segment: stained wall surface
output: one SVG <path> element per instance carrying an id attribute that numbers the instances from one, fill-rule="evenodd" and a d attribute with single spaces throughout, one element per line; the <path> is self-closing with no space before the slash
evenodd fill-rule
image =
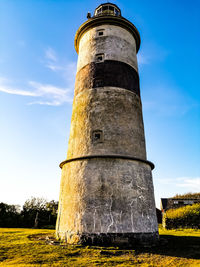
<path id="1" fill-rule="evenodd" d="M 62 163 L 62 174 L 57 225 L 57 236 L 69 243 L 79 243 L 84 235 L 91 236 L 96 235 L 100 238 L 104 235 L 126 234 L 151 235 L 157 239 L 157 223 L 151 169 L 150 165 L 146 162 L 146 151 L 143 121 L 136 53 L 136 45 L 134 37 L 127 29 L 114 25 L 102 25 L 88 29 L 81 37 L 79 45 L 79 55 L 78 59 L 74 98 L 67 158 L 68 162 Z M 74 160 L 83 156 L 83 159 Z M 99 36 L 99 32 L 104 33 Z M 109 158 L 112 154 L 113 158 Z M 91 156 L 94 158 L 86 158 Z"/>
<path id="2" fill-rule="evenodd" d="M 79 46 L 79 54 L 77 68 L 77 72 L 86 65 L 91 62 L 95 62 L 95 56 L 98 54 L 105 53 L 105 60 L 114 60 L 126 63 L 133 67 L 136 71 L 137 69 L 136 44 L 133 35 L 125 29 L 118 26 L 112 25 L 103 25 L 92 28 L 82 35 Z M 103 31 L 103 36 L 98 36 L 99 31 Z"/>
<path id="3" fill-rule="evenodd" d="M 71 162 L 63 166 L 62 175 L 63 182 L 61 187 L 62 197 L 61 201 L 62 205 L 58 215 L 59 225 L 59 236 L 66 239 L 71 243 L 80 239 L 82 234 L 87 234 L 91 233 L 95 234 L 108 233 L 157 233 L 157 220 L 155 212 L 155 204 L 152 196 L 153 192 L 153 187 L 150 167 L 147 164 L 130 160 L 116 159 L 90 159 L 87 160 Z"/>
<path id="4" fill-rule="evenodd" d="M 86 155 L 103 154 L 118 154 L 142 158 L 142 159 L 146 159 L 145 143 L 143 122 L 140 98 L 135 94 L 127 90 L 118 88 L 102 87 L 104 88 L 87 89 L 77 95 L 74 99 L 69 142 L 67 158 L 69 159 Z M 93 142 L 92 137 L 92 133 L 97 130 L 102 131 L 102 142 Z"/>

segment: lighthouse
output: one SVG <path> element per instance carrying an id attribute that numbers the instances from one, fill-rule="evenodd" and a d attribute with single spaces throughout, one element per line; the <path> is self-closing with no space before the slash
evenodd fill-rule
<path id="1" fill-rule="evenodd" d="M 88 20 L 80 26 L 75 36 L 75 48 L 78 55 L 77 69 L 67 158 L 60 165 L 62 172 L 56 232 L 57 237 L 71 244 L 93 244 L 97 245 L 112 244 L 124 244 L 128 245 L 137 244 L 155 243 L 158 239 L 158 232 L 152 176 L 153 163 L 147 160 L 139 80 L 137 60 L 137 55 L 140 45 L 140 34 L 134 25 L 122 16 L 119 7 L 111 3 L 105 3 L 96 8 L 93 16 L 88 12 Z"/>

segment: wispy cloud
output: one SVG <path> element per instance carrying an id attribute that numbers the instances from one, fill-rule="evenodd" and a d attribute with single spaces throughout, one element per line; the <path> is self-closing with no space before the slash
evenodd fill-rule
<path id="1" fill-rule="evenodd" d="M 200 192 L 200 177 L 179 177 L 175 178 L 172 179 L 170 178 L 166 178 L 160 179 L 162 178 L 156 179 L 157 181 L 158 182 L 165 185 L 171 185 L 172 187 L 172 188 L 176 186 L 176 187 L 181 189 L 185 188 L 187 192 L 191 191 L 196 192 Z"/>
<path id="2" fill-rule="evenodd" d="M 68 83 L 70 83 L 71 84 L 69 85 L 74 87 L 75 76 L 76 74 L 76 63 L 74 62 L 70 62 L 66 60 L 60 59 L 57 55 L 53 48 L 49 47 L 48 47 L 45 52 L 45 57 L 44 66 L 50 70 L 57 73 L 62 76 L 63 79 Z"/>
<path id="3" fill-rule="evenodd" d="M 31 104 L 50 105 L 58 106 L 64 103 L 69 102 L 67 103 L 72 102 L 71 88 L 64 88 L 66 89 L 61 88 L 48 84 L 42 84 L 37 82 L 31 81 L 28 83 L 34 88 L 37 95 L 46 99 L 48 99 L 48 101 L 42 101 L 40 100 L 35 102 L 29 103 Z"/>
<path id="4" fill-rule="evenodd" d="M 6 85 L 1 81 L 5 79 L 0 79 L 0 91 L 5 93 L 17 95 L 26 96 L 36 96 L 38 95 L 34 92 L 27 90 L 23 90 L 15 88 L 9 87 L 11 86 Z"/>
<path id="5" fill-rule="evenodd" d="M 181 177 L 183 178 L 178 178 L 177 181 L 178 181 L 176 185 L 180 187 L 183 187 L 188 189 L 189 187 L 192 190 L 198 191 L 199 193 L 200 189 L 200 177 L 193 178 L 191 177 Z"/>
<path id="6" fill-rule="evenodd" d="M 0 86 L 0 91 L 3 92 L 10 94 L 20 95 L 25 96 L 38 96 L 33 92 L 22 90 L 9 88 L 5 88 Z"/>
<path id="7" fill-rule="evenodd" d="M 72 92 L 71 88 L 62 88 L 49 84 L 43 84 L 33 81 L 29 81 L 27 86 L 29 90 L 22 90 L 14 87 L 5 83 L 6 79 L 1 78 L 0 81 L 0 91 L 5 93 L 17 95 L 33 97 L 39 99 L 35 101 L 35 100 L 27 104 L 34 104 L 47 105 L 58 106 L 64 104 L 62 103 L 67 103 L 72 102 Z"/>
<path id="8" fill-rule="evenodd" d="M 67 85 L 68 91 L 67 89 L 68 94 L 64 93 L 62 88 L 56 88 L 59 90 L 55 90 L 55 87 L 49 86 L 44 86 L 40 84 L 32 83 L 30 84 L 39 90 L 40 91 L 46 92 L 46 94 L 50 94 L 53 98 L 52 102 L 47 101 L 43 102 L 44 101 L 36 102 L 39 104 L 54 105 L 58 105 L 58 103 L 66 102 L 70 102 L 72 101 L 72 97 L 70 97 L 70 91 L 73 92 L 75 80 L 76 72 L 76 63 L 67 61 L 66 59 L 64 60 L 59 57 L 54 49 L 50 47 L 48 47 L 45 52 L 45 56 L 46 60 L 44 62 L 44 66 L 50 70 L 56 73 L 64 79 Z M 51 94 L 52 91 L 57 93 L 55 94 Z"/>
<path id="9" fill-rule="evenodd" d="M 137 56 L 138 65 L 140 66 L 141 65 L 145 65 L 150 63 L 150 56 L 146 55 L 142 54 L 144 53 L 139 53 Z"/>
<path id="10" fill-rule="evenodd" d="M 155 178 L 154 176 L 154 186 L 155 190 L 156 204 L 158 208 L 160 205 L 160 199 L 162 198 L 166 198 L 175 196 L 177 194 L 196 193 L 200 192 L 200 177 L 187 177 L 163 178 L 159 177 Z"/>
<path id="11" fill-rule="evenodd" d="M 63 67 L 53 63 L 47 63 L 45 66 L 49 69 L 56 72 L 57 71 L 61 71 L 65 69 Z"/>
<path id="12" fill-rule="evenodd" d="M 49 60 L 56 62 L 57 60 L 56 52 L 54 51 L 55 50 L 50 47 L 48 47 L 45 52 L 45 57 Z"/>
<path id="13" fill-rule="evenodd" d="M 54 49 L 48 46 L 45 52 L 45 60 L 42 61 L 43 65 L 52 71 L 57 73 L 61 79 L 65 81 L 66 87 L 62 87 L 55 85 L 45 83 L 41 83 L 37 81 L 30 81 L 28 82 L 20 88 L 15 86 L 13 81 L 9 80 L 4 77 L 0 77 L 0 92 L 17 95 L 31 97 L 33 98 L 33 101 L 27 103 L 30 105 L 36 104 L 43 105 L 59 106 L 65 103 L 71 103 L 73 99 L 73 95 L 75 79 L 76 71 L 76 63 L 65 60 L 64 64 L 59 58 L 59 57 Z"/>

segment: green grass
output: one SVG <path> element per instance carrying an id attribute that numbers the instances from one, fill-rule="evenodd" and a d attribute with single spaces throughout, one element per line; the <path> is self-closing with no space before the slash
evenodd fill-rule
<path id="1" fill-rule="evenodd" d="M 54 235 L 54 230 L 32 229 L 18 229 L 0 228 L 0 266 L 75 266 L 171 266 L 200 266 L 200 230 L 194 230 L 190 229 L 184 230 L 168 230 L 160 229 L 160 233 L 161 241 L 159 246 L 152 248 L 138 249 L 123 249 L 111 247 L 89 247 L 62 245 L 51 245 L 46 242 L 46 236 L 50 237 Z"/>

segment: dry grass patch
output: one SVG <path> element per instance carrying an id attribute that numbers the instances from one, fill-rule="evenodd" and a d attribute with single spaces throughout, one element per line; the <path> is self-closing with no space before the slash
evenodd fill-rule
<path id="1" fill-rule="evenodd" d="M 200 230 L 194 230 L 190 229 L 184 230 L 168 230 L 160 229 L 161 239 L 162 241 L 160 246 L 141 249 L 142 248 L 125 249 L 113 247 L 89 247 L 62 245 L 50 245 L 46 238 L 50 241 L 54 235 L 54 230 L 32 229 L 10 229 L 0 228 L 0 266 L 85 266 L 171 266 L 200 266 Z"/>

